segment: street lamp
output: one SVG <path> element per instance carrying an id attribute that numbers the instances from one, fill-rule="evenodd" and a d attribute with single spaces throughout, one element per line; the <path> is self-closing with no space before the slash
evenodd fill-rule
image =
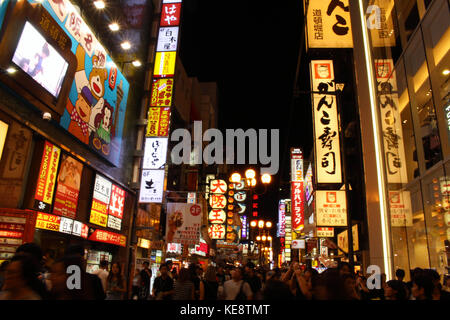
<path id="1" fill-rule="evenodd" d="M 256 175 L 255 171 L 252 169 L 247 169 L 245 173 L 246 178 L 250 180 L 254 179 Z"/>
<path id="2" fill-rule="evenodd" d="M 266 228 L 270 229 L 272 226 L 272 222 L 270 221 L 266 221 Z"/>
<path id="3" fill-rule="evenodd" d="M 258 221 L 255 220 L 251 221 L 250 225 L 253 229 L 254 228 L 257 226 L 257 222 Z"/>
<path id="4" fill-rule="evenodd" d="M 240 174 L 236 172 L 237 173 L 233 173 L 231 176 L 230 181 L 234 183 L 239 183 L 241 180 L 241 176 Z"/>
<path id="5" fill-rule="evenodd" d="M 271 177 L 270 175 L 266 173 L 267 174 L 263 174 L 261 178 L 262 183 L 265 184 L 269 184 L 271 181 Z"/>
<path id="6" fill-rule="evenodd" d="M 259 220 L 258 223 L 258 227 L 261 229 L 265 228 L 264 227 L 265 221 L 263 220 Z"/>

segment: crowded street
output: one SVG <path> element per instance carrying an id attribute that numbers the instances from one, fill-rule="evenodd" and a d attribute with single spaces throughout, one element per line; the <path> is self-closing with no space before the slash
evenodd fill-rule
<path id="1" fill-rule="evenodd" d="M 166 312 L 166 318 L 277 317 L 279 310 L 317 310 L 318 301 L 347 301 L 382 305 L 394 300 L 414 305 L 416 300 L 450 301 L 450 2 L 446 0 L 299 0 L 270 2 L 206 0 L 4 0 L 0 2 L 0 315 L 12 300 L 71 301 L 109 301 Z"/>

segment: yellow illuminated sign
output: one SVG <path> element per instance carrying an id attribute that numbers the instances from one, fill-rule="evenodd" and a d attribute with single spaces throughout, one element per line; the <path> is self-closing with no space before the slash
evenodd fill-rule
<path id="1" fill-rule="evenodd" d="M 154 68 L 153 75 L 157 77 L 173 77 L 174 75 L 176 59 L 176 53 L 175 51 L 173 52 L 156 52 L 155 63 Z"/>

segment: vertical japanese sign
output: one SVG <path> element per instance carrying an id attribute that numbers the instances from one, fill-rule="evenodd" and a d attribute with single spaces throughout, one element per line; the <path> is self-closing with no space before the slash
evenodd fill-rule
<path id="1" fill-rule="evenodd" d="M 286 207 L 284 199 L 279 201 L 278 212 L 278 222 L 277 237 L 285 237 L 285 226 L 286 220 L 285 222 Z"/>
<path id="2" fill-rule="evenodd" d="M 313 105 L 314 129 L 314 133 L 316 157 L 316 171 L 317 183 L 342 183 L 341 161 L 340 150 L 339 129 L 336 96 L 334 94 L 335 90 L 333 60 L 311 60 L 311 85 L 313 93 L 312 97 Z"/>
<path id="3" fill-rule="evenodd" d="M 82 163 L 67 155 L 62 155 L 61 165 L 57 181 L 57 187 L 53 209 L 53 213 L 73 219 L 76 217 L 76 213 L 82 173 L 83 167 Z"/>
<path id="4" fill-rule="evenodd" d="M 110 200 L 112 185 L 110 181 L 97 174 L 96 176 L 93 195 L 91 210 L 90 218 L 90 222 L 101 226 L 106 227 L 108 218 L 108 207 Z"/>
<path id="5" fill-rule="evenodd" d="M 185 246 L 199 244 L 200 240 L 200 230 L 202 215 L 202 207 L 196 204 L 178 203 L 167 203 L 166 230 L 166 243 L 180 243 Z"/>
<path id="6" fill-rule="evenodd" d="M 371 42 L 374 47 L 391 47 L 395 46 L 396 42 L 396 37 L 393 19 L 393 15 L 396 14 L 394 9 L 395 5 L 394 0 L 374 0 L 368 8 L 368 12 L 369 16 L 367 18 L 369 31 L 370 31 Z"/>
<path id="7" fill-rule="evenodd" d="M 407 183 L 408 181 L 406 166 L 406 159 L 404 147 L 402 124 L 397 88 L 396 76 L 392 59 L 380 59 L 375 61 L 375 65 L 377 85 L 378 100 L 382 126 L 386 169 L 388 183 Z"/>
<path id="8" fill-rule="evenodd" d="M 226 181 L 219 179 L 210 179 L 209 182 L 209 205 L 210 209 L 208 217 L 209 223 L 209 227 L 208 232 L 211 239 L 221 240 L 226 238 L 227 230 L 227 214 L 228 207 L 228 203 L 226 195 L 228 188 Z M 228 211 L 229 214 L 230 212 L 233 216 L 233 211 Z M 230 190 L 231 193 L 235 191 Z"/>
<path id="9" fill-rule="evenodd" d="M 347 219 L 346 196 L 346 191 L 334 191 L 316 190 L 316 202 L 317 222 L 317 226 L 347 226 Z"/>
<path id="10" fill-rule="evenodd" d="M 411 198 L 410 191 L 389 191 L 389 198 L 391 221 L 391 227 L 413 227 L 413 221 L 411 203 Z"/>
<path id="11" fill-rule="evenodd" d="M 303 155 L 301 150 L 297 148 L 291 148 L 291 197 L 292 219 L 292 227 L 293 231 L 302 231 L 304 227 L 304 202 L 303 175 Z"/>
<path id="12" fill-rule="evenodd" d="M 307 28 L 308 48 L 352 48 L 353 44 L 349 8 L 349 0 L 309 0 L 307 15 Z"/>
<path id="13" fill-rule="evenodd" d="M 60 155 L 61 151 L 59 148 L 47 141 L 45 141 L 43 153 L 41 160 L 41 164 L 35 193 L 35 197 L 34 208 L 42 212 L 50 212 L 50 207 L 52 203 L 55 186 Z"/>
<path id="14" fill-rule="evenodd" d="M 285 248 L 284 253 L 285 251 L 285 257 L 286 261 L 291 261 L 291 252 L 292 234 L 291 205 L 291 201 L 289 200 L 290 201 L 286 201 L 286 207 L 285 228 Z"/>
<path id="15" fill-rule="evenodd" d="M 149 102 L 148 119 L 146 133 L 146 137 L 167 137 L 169 133 L 170 118 L 174 92 L 174 79 L 178 45 L 178 39 L 180 31 L 180 22 L 182 6 L 182 0 L 162 0 L 161 4 L 161 18 L 159 23 L 158 38 L 156 47 L 150 103 Z M 159 146 L 158 150 L 154 150 L 153 145 L 147 147 L 148 143 L 146 143 L 146 156 L 144 160 L 144 167 L 142 172 L 140 193 L 139 200 L 140 203 L 161 203 L 163 199 L 165 174 L 165 170 L 156 170 L 164 167 L 166 160 L 166 155 L 161 154 L 165 149 L 167 155 L 167 142 L 163 145 Z M 153 148 L 149 152 L 147 148 Z"/>
<path id="16" fill-rule="evenodd" d="M 144 155 L 143 164 L 143 169 L 159 169 L 163 168 L 166 162 L 167 151 L 168 143 L 168 138 L 146 138 Z"/>

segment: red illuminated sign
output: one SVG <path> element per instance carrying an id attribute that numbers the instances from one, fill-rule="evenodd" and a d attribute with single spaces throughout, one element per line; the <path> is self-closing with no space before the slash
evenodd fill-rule
<path id="1" fill-rule="evenodd" d="M 160 27 L 166 26 L 178 26 L 180 23 L 181 3 L 174 3 L 172 4 L 163 4 L 161 14 Z"/>
<path id="2" fill-rule="evenodd" d="M 108 231 L 96 229 L 88 238 L 88 240 L 100 242 L 107 243 L 124 247 L 126 246 L 126 236 L 120 235 L 122 234 L 113 233 Z"/>
<path id="3" fill-rule="evenodd" d="M 302 230 L 304 226 L 304 201 L 303 182 L 291 182 L 291 190 L 292 212 L 292 229 L 296 231 Z"/>

